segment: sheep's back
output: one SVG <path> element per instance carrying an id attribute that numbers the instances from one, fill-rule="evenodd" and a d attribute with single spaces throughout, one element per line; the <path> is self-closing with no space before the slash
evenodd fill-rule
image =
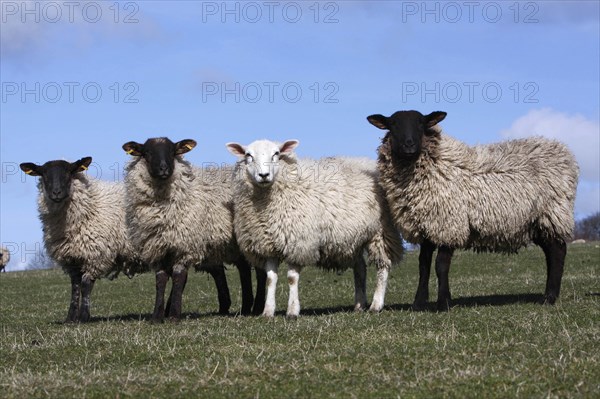
<path id="1" fill-rule="evenodd" d="M 491 145 L 470 147 L 447 136 L 441 136 L 435 158 L 423 156 L 410 168 L 401 168 L 392 160 L 385 142 L 380 149 L 380 169 L 384 186 L 395 222 L 409 241 L 418 242 L 428 239 L 439 245 L 511 252 L 528 243 L 538 234 L 567 238 L 571 235 L 573 224 L 573 203 L 577 177 L 577 167 L 572 155 L 565 146 L 557 142 L 541 138 L 508 141 Z"/>

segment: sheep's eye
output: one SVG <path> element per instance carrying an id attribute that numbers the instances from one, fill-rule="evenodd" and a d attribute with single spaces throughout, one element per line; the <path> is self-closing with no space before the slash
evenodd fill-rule
<path id="1" fill-rule="evenodd" d="M 277 153 L 276 151 L 272 157 L 272 159 L 277 159 L 279 157 L 280 153 L 278 150 Z"/>
<path id="2" fill-rule="evenodd" d="M 251 154 L 247 153 L 245 155 L 247 162 L 252 162 L 253 160 L 253 156 Z"/>

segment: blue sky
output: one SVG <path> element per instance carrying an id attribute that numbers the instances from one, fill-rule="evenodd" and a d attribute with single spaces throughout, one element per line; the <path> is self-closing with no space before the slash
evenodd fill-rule
<path id="1" fill-rule="evenodd" d="M 1 0 L 1 48 L 0 157 L 2 168 L 0 199 L 0 241 L 14 253 L 9 271 L 24 267 L 41 241 L 41 227 L 37 218 L 35 179 L 21 174 L 17 164 L 28 161 L 40 163 L 53 159 L 95 158 L 90 173 L 107 180 L 118 179 L 127 157 L 120 146 L 129 140 L 144 141 L 147 137 L 168 136 L 174 140 L 194 138 L 199 144 L 187 157 L 195 163 L 234 161 L 223 145 L 229 141 L 247 143 L 260 138 L 283 140 L 296 137 L 301 143 L 296 151 L 302 156 L 348 155 L 374 157 L 382 132 L 367 123 L 365 117 L 374 113 L 390 114 L 400 109 L 415 109 L 425 113 L 440 109 L 449 113 L 443 124 L 445 132 L 470 144 L 487 143 L 515 137 L 543 135 L 561 140 L 572 148 L 582 169 L 575 214 L 579 219 L 600 210 L 600 37 L 598 1 L 449 2 L 395 1 L 281 1 L 267 2 L 155 1 L 29 2 Z"/>

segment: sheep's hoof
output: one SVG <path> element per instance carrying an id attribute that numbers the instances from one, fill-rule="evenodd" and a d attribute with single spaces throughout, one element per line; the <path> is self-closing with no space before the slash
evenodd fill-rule
<path id="1" fill-rule="evenodd" d="M 90 321 L 90 314 L 86 312 L 82 312 L 79 318 L 79 322 L 82 323 L 86 323 Z"/>
<path id="2" fill-rule="evenodd" d="M 164 318 L 158 317 L 153 317 L 150 319 L 150 323 L 153 324 L 162 324 L 164 322 Z"/>
<path id="3" fill-rule="evenodd" d="M 173 316 L 168 318 L 169 323 L 174 324 L 178 324 L 180 322 L 180 318 L 179 317 L 175 317 Z"/>
<path id="4" fill-rule="evenodd" d="M 374 313 L 380 313 L 383 308 L 383 304 L 379 305 L 372 304 L 369 309 L 369 312 Z"/>
<path id="5" fill-rule="evenodd" d="M 251 315 L 255 316 L 259 316 L 263 314 L 263 309 L 254 308 L 251 313 Z"/>
<path id="6" fill-rule="evenodd" d="M 544 298 L 543 304 L 546 305 L 554 305 L 557 299 L 557 297 L 553 295 L 545 295 Z"/>
<path id="7" fill-rule="evenodd" d="M 355 312 L 359 313 L 364 312 L 367 307 L 366 304 L 356 304 L 354 308 L 354 312 Z"/>
<path id="8" fill-rule="evenodd" d="M 437 310 L 440 312 L 448 312 L 450 309 L 450 301 L 448 300 L 438 300 L 437 305 Z"/>
<path id="9" fill-rule="evenodd" d="M 220 308 L 218 312 L 219 315 L 228 315 L 229 313 L 229 308 Z"/>
<path id="10" fill-rule="evenodd" d="M 241 310 L 241 314 L 244 316 L 248 316 L 248 315 L 252 314 L 252 308 L 249 306 L 243 306 Z"/>
<path id="11" fill-rule="evenodd" d="M 299 316 L 298 314 L 286 314 L 286 318 L 289 320 L 297 320 Z"/>

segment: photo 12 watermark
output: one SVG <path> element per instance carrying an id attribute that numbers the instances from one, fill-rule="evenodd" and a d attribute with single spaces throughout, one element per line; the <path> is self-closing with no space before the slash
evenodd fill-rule
<path id="1" fill-rule="evenodd" d="M 254 81 L 248 82 L 202 82 L 201 86 L 202 98 L 203 103 L 215 102 L 228 103 L 287 103 L 294 104 L 302 101 L 307 102 L 330 104 L 336 104 L 340 101 L 338 97 L 340 90 L 339 85 L 335 82 L 313 82 L 309 84 L 304 84 L 292 81 L 284 82 L 270 81 L 258 82 Z"/>
<path id="2" fill-rule="evenodd" d="M 483 82 L 472 81 L 464 82 L 458 82 L 454 81 L 446 82 L 416 82 L 402 82 L 401 89 L 401 97 L 403 103 L 412 102 L 418 102 L 425 103 L 429 102 L 440 103 L 477 103 L 481 102 L 490 103 L 497 103 L 503 101 L 508 101 L 516 103 L 539 103 L 539 98 L 540 86 L 535 82 L 512 82 L 508 84 L 491 81 Z"/>
<path id="3" fill-rule="evenodd" d="M 139 103 L 139 99 L 137 96 L 140 90 L 139 85 L 135 82 L 114 82 L 110 84 L 104 84 L 97 82 L 90 81 L 86 82 L 66 81 L 60 82 L 53 81 L 49 82 L 22 82 L 6 81 L 1 83 L 1 93 L 0 95 L 2 104 L 16 103 L 97 103 L 103 100 L 115 103 L 134 104 Z"/>
<path id="4" fill-rule="evenodd" d="M 331 24 L 339 23 L 339 14 L 340 8 L 338 3 L 330 1 L 322 2 L 301 1 L 297 2 L 290 2 L 268 1 L 263 2 L 247 1 L 232 1 L 210 2 L 202 1 L 201 6 L 201 19 L 202 23 L 216 22 L 221 23 L 246 23 L 250 24 L 263 23 L 289 23 L 293 24 L 304 22 Z"/>
<path id="5" fill-rule="evenodd" d="M 104 20 L 116 23 L 132 24 L 139 23 L 138 15 L 139 11 L 139 6 L 137 2 L 128 1 L 124 2 L 84 1 L 4 1 L 0 1 L 0 9 L 2 17 L 2 23 L 13 23 L 17 22 L 24 23 L 75 23 L 82 22 L 94 24 Z"/>
<path id="6" fill-rule="evenodd" d="M 50 258 L 44 248 L 43 242 L 2 242 L 1 246 L 9 252 L 10 256 L 10 262 L 5 268 L 9 265 L 25 265 L 20 267 L 20 270 L 47 269 L 55 267 L 54 263 Z"/>
<path id="7" fill-rule="evenodd" d="M 464 1 L 460 2 L 454 1 L 401 1 L 401 19 L 402 23 L 416 22 L 421 23 L 447 23 L 451 24 L 462 23 L 491 23 L 510 22 L 518 24 L 530 24 L 539 23 L 538 15 L 540 8 L 538 2 L 526 1 L 502 1 L 498 2 Z"/>

